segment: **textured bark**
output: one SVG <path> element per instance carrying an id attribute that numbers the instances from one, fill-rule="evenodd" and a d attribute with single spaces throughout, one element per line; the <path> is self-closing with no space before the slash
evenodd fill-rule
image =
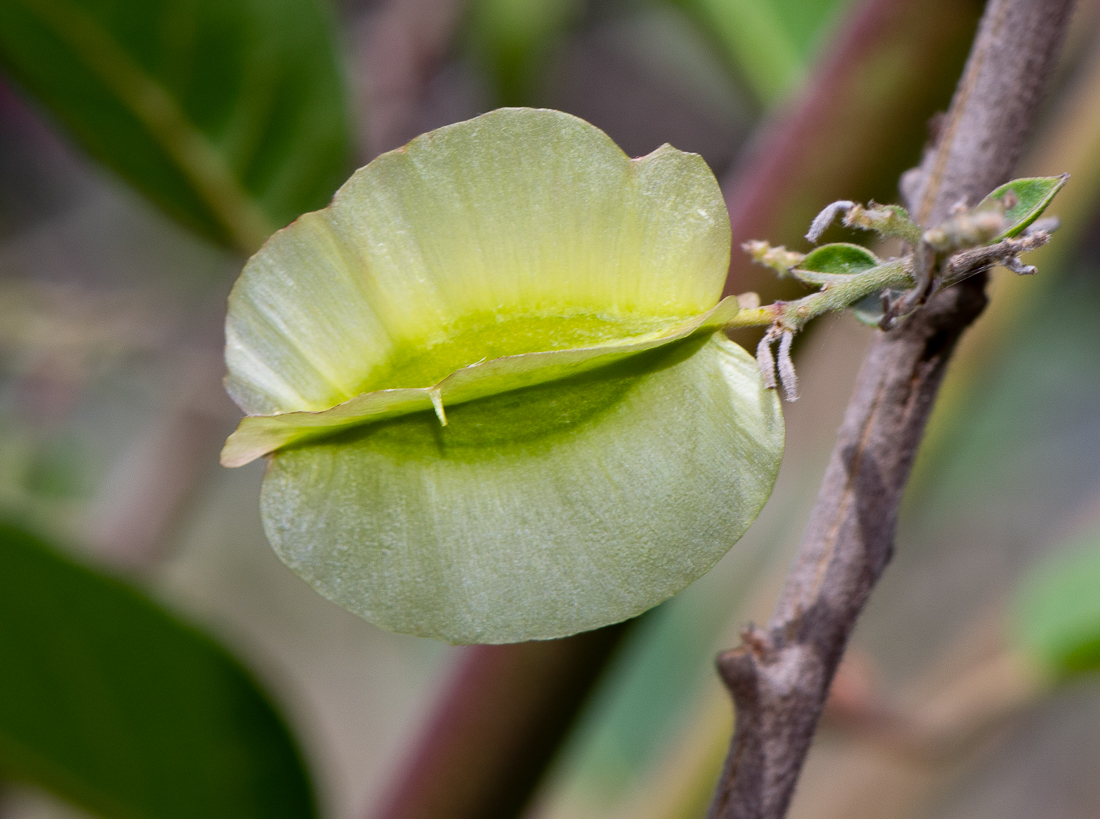
<path id="1" fill-rule="evenodd" d="M 718 657 L 719 670 L 732 695 L 737 711 L 737 727 L 710 813 L 712 819 L 778 819 L 785 814 L 837 666 L 854 624 L 892 553 L 899 503 L 946 364 L 960 335 L 985 307 L 984 278 L 979 276 L 944 291 L 892 333 L 879 333 L 862 369 L 798 555 L 766 629 L 746 628 L 743 645 Z M 1068 23 L 1072 4 L 1067 0 L 990 0 L 935 150 L 928 154 L 910 188 L 912 210 L 923 224 L 939 223 L 959 200 L 973 203 L 1009 177 L 1023 149 Z"/>

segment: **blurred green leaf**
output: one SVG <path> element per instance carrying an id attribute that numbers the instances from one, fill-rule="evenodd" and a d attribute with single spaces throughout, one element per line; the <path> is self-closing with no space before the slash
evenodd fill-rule
<path id="1" fill-rule="evenodd" d="M 1006 183 L 985 197 L 975 210 L 991 207 L 996 203 L 1006 204 L 1004 212 L 1009 227 L 997 237 L 998 241 L 1002 239 L 1016 236 L 1035 221 L 1043 212 L 1068 179 L 1068 174 L 1056 177 L 1021 178 Z M 1011 194 L 1011 198 L 1008 203 L 1004 202 L 1005 197 Z"/>
<path id="2" fill-rule="evenodd" d="M 78 498 L 87 494 L 89 487 L 89 477 L 86 473 L 87 466 L 85 462 L 86 454 L 83 450 L 83 442 L 74 436 L 51 436 L 37 443 L 24 467 L 21 484 L 29 493 L 54 499 Z"/>
<path id="3" fill-rule="evenodd" d="M 35 537 L 12 525 L 0 523 L 0 767 L 6 776 L 30 781 L 102 816 L 135 819 L 299 818 L 316 816 L 311 784 L 289 731 L 250 675 L 216 643 L 173 618 L 132 588 L 68 561 Z"/>
<path id="4" fill-rule="evenodd" d="M 805 77 L 808 65 L 822 30 L 846 0 L 673 0 L 695 17 L 716 42 L 726 58 L 745 79 L 762 103 L 774 103 L 799 86 Z"/>
<path id="5" fill-rule="evenodd" d="M 1014 607 L 1016 634 L 1026 651 L 1059 675 L 1067 675 L 1100 669 L 1100 532 L 1093 532 L 1070 544 L 1055 557 L 1040 564 L 1025 577 L 1017 593 Z"/>
<path id="6" fill-rule="evenodd" d="M 112 0 L 6 0 L 0 4 L 0 64 L 51 113 L 89 153 L 109 165 L 178 220 L 216 241 L 251 253 L 272 232 L 305 211 L 323 206 L 346 174 L 350 140 L 345 97 L 328 9 L 318 0 L 150 0 L 141 3 Z"/>
<path id="7" fill-rule="evenodd" d="M 777 12 L 775 4 L 762 0 L 685 0 L 684 5 L 700 19 L 715 39 L 719 41 L 727 57 L 744 76 L 757 97 L 763 102 L 772 102 L 803 81 L 806 68 L 804 61 Z"/>
<path id="8" fill-rule="evenodd" d="M 477 0 L 471 4 L 468 26 L 470 46 L 475 57 L 489 74 L 496 85 L 497 103 L 506 106 L 518 106 L 532 103 L 539 69 L 554 42 L 583 9 L 582 0 Z"/>

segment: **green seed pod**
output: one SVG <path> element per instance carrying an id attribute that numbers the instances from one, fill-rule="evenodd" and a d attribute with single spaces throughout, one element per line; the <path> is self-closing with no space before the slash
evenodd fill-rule
<path id="1" fill-rule="evenodd" d="M 233 466 L 270 455 L 261 502 L 266 533 L 280 557 L 323 595 L 385 628 L 455 642 L 506 642 L 557 637 L 626 619 L 673 595 L 710 568 L 746 530 L 771 492 L 782 450 L 782 420 L 775 393 L 764 388 L 754 359 L 718 332 L 738 310 L 735 299 L 718 302 L 728 265 L 731 232 L 718 184 L 700 157 L 667 147 L 632 161 L 599 129 L 553 110 L 504 109 L 423 135 L 356 172 L 324 211 L 307 214 L 276 235 L 250 260 L 231 294 L 227 322 L 228 391 L 248 415 L 226 445 L 222 463 Z"/>

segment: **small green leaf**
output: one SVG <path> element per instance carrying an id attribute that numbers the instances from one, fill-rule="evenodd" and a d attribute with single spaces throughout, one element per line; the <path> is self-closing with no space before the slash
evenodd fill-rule
<path id="1" fill-rule="evenodd" d="M 1004 207 L 1004 214 L 1008 227 L 993 241 L 998 241 L 1017 236 L 1040 216 L 1058 192 L 1067 182 L 1069 174 L 1056 177 L 1020 178 L 1007 183 L 998 188 L 983 199 L 975 209 L 977 211 L 992 207 Z M 1011 193 L 1009 206 L 1005 207 L 1004 198 Z"/>
<path id="2" fill-rule="evenodd" d="M 299 819 L 316 816 L 314 796 L 299 753 L 286 727 L 252 677 L 216 643 L 171 616 L 132 588 L 69 561 L 20 528 L 0 522 L 0 768 L 6 777 L 32 782 L 92 812 L 107 817 L 145 817 L 159 819 Z"/>
<path id="3" fill-rule="evenodd" d="M 798 279 L 811 284 L 824 285 L 869 270 L 882 262 L 866 248 L 857 245 L 845 243 L 834 243 L 818 247 L 806 256 L 792 272 Z"/>
<path id="4" fill-rule="evenodd" d="M 214 240 L 251 252 L 276 228 L 327 201 L 346 172 L 349 143 L 348 113 L 329 12 L 318 0 L 149 0 L 137 3 L 102 0 L 6 0 L 0 4 L 0 64 L 57 119 L 88 152 L 117 171 L 175 218 Z"/>
<path id="5" fill-rule="evenodd" d="M 880 259 L 864 247 L 847 243 L 834 243 L 819 247 L 806 256 L 797 268 L 791 271 L 797 278 L 807 283 L 823 286 L 842 281 L 853 275 L 864 273 L 882 263 Z M 883 316 L 881 291 L 864 298 L 851 307 L 853 315 L 862 323 L 877 327 Z"/>
<path id="6" fill-rule="evenodd" d="M 1029 654 L 1039 660 L 1054 673 L 1063 676 L 1100 669 L 1100 533 L 1091 533 L 1070 543 L 1056 556 L 1041 563 L 1025 577 L 1015 596 L 1013 615 L 1016 638 Z"/>

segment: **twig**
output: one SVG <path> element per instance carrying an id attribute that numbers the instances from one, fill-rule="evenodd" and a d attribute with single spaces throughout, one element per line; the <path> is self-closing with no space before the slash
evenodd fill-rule
<path id="1" fill-rule="evenodd" d="M 979 0 L 861 0 L 852 10 L 824 56 L 810 74 L 811 80 L 799 96 L 760 128 L 722 182 L 731 219 L 734 248 L 751 239 L 766 238 L 776 245 L 798 243 L 813 217 L 825 203 L 840 199 L 887 201 L 894 193 L 894 180 L 923 145 L 927 118 L 946 105 L 971 41 L 981 9 Z M 802 290 L 795 282 L 781 283 L 742 253 L 733 252 L 726 294 L 757 290 L 764 302 L 793 297 Z"/>
<path id="2" fill-rule="evenodd" d="M 743 645 L 720 656 L 717 665 L 738 709 L 736 730 L 710 813 L 711 819 L 778 819 L 785 814 L 837 666 L 853 626 L 892 553 L 899 502 L 944 369 L 958 338 L 985 306 L 983 274 L 940 293 L 896 331 L 879 334 L 863 366 L 800 551 L 766 629 L 746 628 Z M 1038 110 L 1042 89 L 1055 61 L 1069 17 L 1070 0 L 993 0 L 988 4 L 963 77 L 954 97 L 937 149 L 926 157 L 910 204 L 918 223 L 938 223 L 961 199 L 972 203 L 1009 178 Z"/>

